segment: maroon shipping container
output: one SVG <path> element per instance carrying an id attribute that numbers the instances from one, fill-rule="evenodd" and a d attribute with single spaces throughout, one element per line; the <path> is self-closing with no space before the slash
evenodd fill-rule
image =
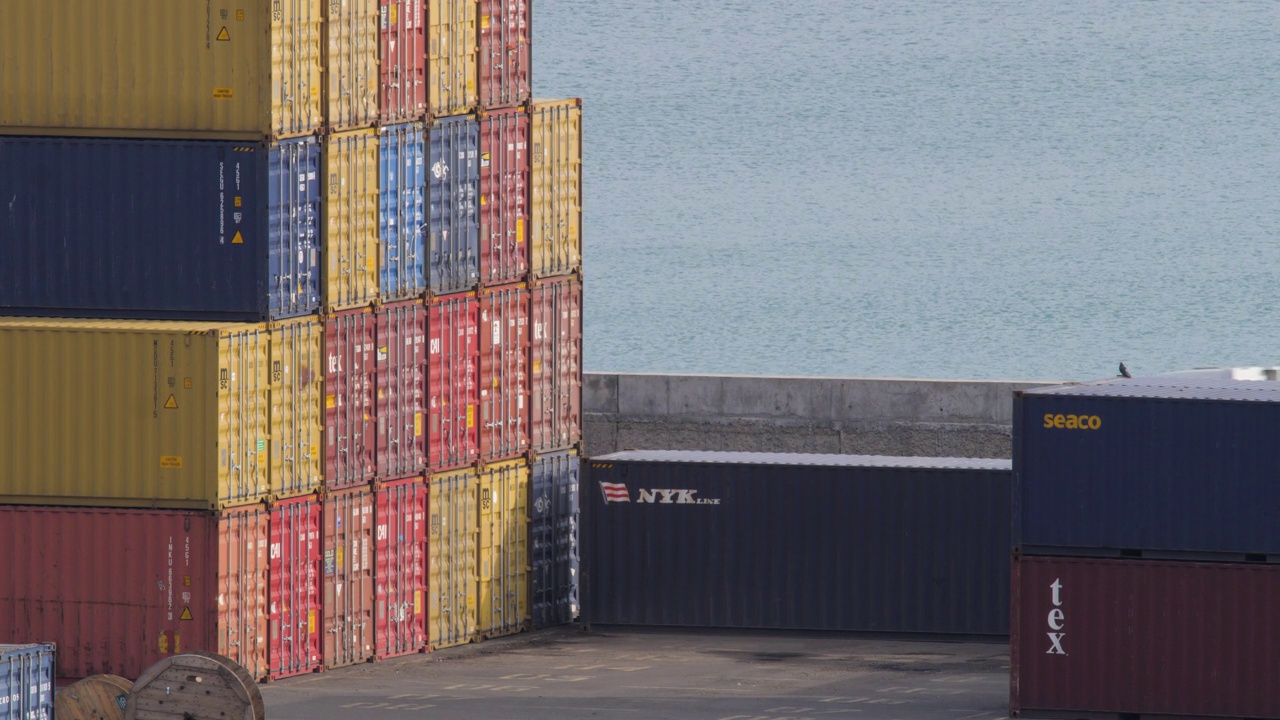
<path id="1" fill-rule="evenodd" d="M 530 337 L 528 319 L 530 294 L 523 284 L 483 290 L 480 297 L 479 345 L 480 349 L 479 442 L 480 457 L 485 463 L 516 457 L 529 449 L 530 437 L 528 417 L 529 380 L 527 370 Z"/>
<path id="2" fill-rule="evenodd" d="M 286 677 L 319 670 L 321 658 L 320 634 L 321 506 L 315 495 L 279 502 L 270 511 L 268 651 L 269 667 L 268 676 L 273 679 Z"/>
<path id="3" fill-rule="evenodd" d="M 324 343 L 325 361 L 325 487 L 331 490 L 366 484 L 373 479 L 375 471 L 374 401 L 375 375 L 374 351 L 375 339 L 375 318 L 368 308 L 330 314 L 325 323 Z"/>
<path id="4" fill-rule="evenodd" d="M 1275 686 L 1280 674 L 1280 623 L 1273 612 L 1280 604 L 1280 565 L 1223 564 L 1117 559 L 1079 559 L 1025 556 L 1013 562 L 1012 581 L 1010 711 L 1015 716 L 1070 713 L 1123 714 L 1170 716 L 1280 718 L 1280 696 Z"/>
<path id="5" fill-rule="evenodd" d="M 426 342 L 426 310 L 419 300 L 383 305 L 377 312 L 375 364 L 375 413 L 377 438 L 376 459 L 376 476 L 385 479 L 401 478 L 422 472 L 427 467 L 427 451 L 425 426 Z"/>
<path id="6" fill-rule="evenodd" d="M 375 521 L 375 553 L 376 657 L 383 658 L 427 650 L 427 536 L 428 488 L 421 476 L 385 484 L 376 494 Z"/>
<path id="7" fill-rule="evenodd" d="M 479 71 L 478 93 L 481 108 L 512 107 L 529 99 L 531 95 L 531 27 L 530 0 L 479 0 L 480 21 L 478 29 L 479 37 L 478 65 Z"/>
<path id="8" fill-rule="evenodd" d="M 531 369 L 530 428 L 532 449 L 539 453 L 570 448 L 581 440 L 582 354 L 582 283 L 574 276 L 542 283 L 531 289 Z"/>
<path id="9" fill-rule="evenodd" d="M 529 261 L 529 245 L 526 238 L 528 197 L 531 165 L 528 149 L 529 135 L 529 117 L 525 109 L 512 109 L 483 114 L 480 120 L 480 215 L 479 260 L 480 283 L 484 286 L 511 284 L 527 278 Z"/>
<path id="10" fill-rule="evenodd" d="M 345 666 L 372 659 L 374 651 L 373 513 L 374 507 L 374 493 L 369 489 L 356 488 L 329 494 L 323 499 L 322 522 L 322 579 L 323 593 L 322 624 L 323 628 L 322 663 L 326 669 Z"/>
<path id="11" fill-rule="evenodd" d="M 428 431 L 428 465 L 432 472 L 462 467 L 473 463 L 478 456 L 477 406 L 479 402 L 479 348 L 478 331 L 479 303 L 474 293 L 462 293 L 434 298 L 428 308 L 428 355 L 427 386 L 429 414 Z"/>
<path id="12" fill-rule="evenodd" d="M 0 505 L 0 547 L 5 549 L 0 569 L 0 643 L 30 642 L 33 638 L 56 643 L 58 678 L 76 679 L 98 674 L 113 674 L 132 679 L 168 655 L 198 650 L 213 651 L 237 661 L 257 680 L 267 672 L 266 614 L 267 606 L 267 512 L 259 506 L 231 509 L 221 513 Z"/>
<path id="13" fill-rule="evenodd" d="M 381 82 L 380 107 L 383 124 L 392 124 L 423 119 L 426 108 L 425 0 L 380 0 Z"/>

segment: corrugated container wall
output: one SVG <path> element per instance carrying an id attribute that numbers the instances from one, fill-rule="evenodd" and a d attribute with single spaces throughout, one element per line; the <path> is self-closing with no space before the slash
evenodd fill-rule
<path id="1" fill-rule="evenodd" d="M 1273 609 L 1280 603 L 1280 565 L 1025 557 L 1013 562 L 1014 599 L 1011 644 L 1011 715 L 1041 718 L 1046 711 L 1056 717 L 1100 716 L 1280 718 L 1280 695 L 1275 692 L 1275 680 L 1280 674 L 1280 624 Z"/>
<path id="2" fill-rule="evenodd" d="M 531 289 L 531 369 L 530 428 L 532 449 L 537 453 L 568 448 L 581 441 L 582 363 L 582 283 L 572 276 L 542 283 Z"/>
<path id="3" fill-rule="evenodd" d="M 476 0 L 427 0 L 427 53 L 426 64 L 428 87 L 428 113 L 434 117 L 454 116 L 470 112 L 477 106 L 477 54 L 478 38 L 476 26 L 477 15 Z"/>
<path id="4" fill-rule="evenodd" d="M 429 346 L 427 361 L 427 387 L 429 411 L 428 434 L 428 463 L 433 472 L 469 465 L 478 458 L 477 407 L 479 403 L 479 303 L 473 292 L 433 299 L 429 304 L 427 327 Z"/>
<path id="5" fill-rule="evenodd" d="M 1010 463 L 1002 460 L 748 453 L 639 451 L 592 458 L 583 495 L 584 620 L 606 624 L 1002 635 L 1009 629 Z"/>
<path id="6" fill-rule="evenodd" d="M 53 719 L 55 691 L 56 650 L 54 644 L 0 644 L 0 720 L 49 720 Z"/>
<path id="7" fill-rule="evenodd" d="M 210 650 L 235 660 L 255 678 L 265 677 L 267 668 L 267 514 L 260 506 L 230 510 L 220 515 L 205 512 L 0 506 L 0 546 L 8 549 L 5 572 L 0 572 L 0 642 L 15 641 L 20 636 L 46 638 L 58 646 L 58 676 L 72 680 L 96 674 L 116 674 L 135 680 L 144 670 L 168 655 L 195 650 Z"/>
<path id="8" fill-rule="evenodd" d="M 529 377 L 527 368 L 530 339 L 528 317 L 530 309 L 529 292 L 522 284 L 484 291 L 480 297 L 479 346 L 479 457 L 487 462 L 513 457 L 528 451 L 530 439 L 528 412 Z"/>
<path id="9" fill-rule="evenodd" d="M 380 291 L 384 301 L 421 297 L 427 288 L 426 213 L 425 199 L 426 187 L 426 170 L 424 166 L 425 132 L 421 124 L 411 123 L 381 128 L 379 138 L 379 253 Z"/>
<path id="10" fill-rule="evenodd" d="M 428 583 L 429 597 L 428 636 L 430 648 L 436 649 L 469 643 L 477 637 L 478 548 L 477 544 L 478 512 L 477 507 L 478 475 L 474 467 L 431 475 L 429 485 L 430 515 L 428 545 Z"/>
<path id="11" fill-rule="evenodd" d="M 531 17 L 529 0 L 479 0 L 479 47 L 478 58 L 479 78 L 478 87 L 480 108 L 486 109 L 516 106 L 528 100 L 531 94 Z"/>
<path id="12" fill-rule="evenodd" d="M 576 451 L 564 451 L 537 456 L 531 467 L 530 548 L 530 613 L 533 629 L 569 623 L 579 615 L 580 560 L 579 549 L 579 491 L 580 459 Z"/>
<path id="13" fill-rule="evenodd" d="M 271 431 L 270 454 L 272 488 L 275 498 L 285 498 L 318 491 L 322 487 L 325 451 L 323 405 L 324 400 L 323 323 L 315 317 L 288 321 L 271 328 Z"/>
<path id="14" fill-rule="evenodd" d="M 9 211 L 0 215 L 0 310 L 3 314 L 261 321 L 313 313 L 319 306 L 320 148 L 314 138 L 271 145 L 206 142 L 0 137 L 0 193 Z"/>
<path id="15" fill-rule="evenodd" d="M 426 650 L 427 645 L 427 563 L 428 489 L 420 476 L 386 484 L 377 491 L 375 513 L 375 553 L 376 657 L 385 658 Z"/>
<path id="16" fill-rule="evenodd" d="M 582 115 L 580 99 L 564 100 L 534 100 L 531 107 L 530 255 L 531 275 L 535 278 L 577 273 L 582 271 Z"/>
<path id="17" fill-rule="evenodd" d="M 326 130 L 330 132 L 374 126 L 380 118 L 380 103 L 381 75 L 379 65 L 379 54 L 382 43 L 379 0 L 322 0 L 321 7 L 324 12 L 323 62 L 325 81 L 324 101 L 326 112 Z"/>
<path id="18" fill-rule="evenodd" d="M 1245 560 L 1249 554 L 1280 556 L 1280 525 L 1275 521 L 1280 502 L 1280 444 L 1274 443 L 1272 428 L 1280 426 L 1280 394 L 1275 383 L 1259 381 L 1194 381 L 1148 378 L 1023 392 L 1014 396 L 1015 543 L 1029 554 L 1119 554 L 1121 550 L 1143 551 L 1145 555 Z"/>
<path id="19" fill-rule="evenodd" d="M 0 422 L 0 497 L 8 503 L 207 508 L 256 502 L 272 492 L 266 443 L 270 435 L 270 334 L 260 326 L 157 322 L 0 319 Z"/>
<path id="20" fill-rule="evenodd" d="M 268 676 L 273 679 L 287 677 L 318 670 L 321 662 L 321 504 L 313 495 L 280 502 L 271 508 L 269 522 L 269 555 Z"/>
<path id="21" fill-rule="evenodd" d="M 417 120 L 425 115 L 426 103 L 425 0 L 380 0 L 380 30 L 381 52 L 380 74 L 381 90 L 381 121 L 388 124 Z"/>
<path id="22" fill-rule="evenodd" d="M 409 301 L 382 306 L 377 312 L 376 364 L 376 472 L 378 477 L 387 480 L 401 478 L 422 472 L 427 467 L 426 397 L 426 310 L 420 302 Z"/>
<path id="23" fill-rule="evenodd" d="M 377 383 L 375 357 L 377 317 L 369 310 L 354 310 L 327 316 L 325 323 L 325 387 L 324 402 L 325 434 L 324 438 L 325 456 L 324 484 L 327 489 L 339 489 L 368 483 L 374 478 L 376 470 L 375 397 Z"/>
<path id="24" fill-rule="evenodd" d="M 323 501 L 322 519 L 323 617 L 322 663 L 327 670 L 369 660 L 374 655 L 374 568 L 373 563 L 374 541 L 374 493 L 366 489 L 353 489 L 326 495 Z"/>
<path id="25" fill-rule="evenodd" d="M 168 0 L 136 0 L 104 3 L 85 0 L 6 3 L 4 22 L 0 24 L 0 122 L 8 134 L 19 128 L 34 132 L 81 133 L 139 137 L 205 137 L 253 140 L 311 135 L 321 127 L 321 0 L 287 0 L 249 4 L 218 0 L 200 3 L 175 3 Z"/>
<path id="26" fill-rule="evenodd" d="M 523 109 L 497 111 L 483 115 L 479 122 L 480 136 L 480 199 L 479 260 L 480 282 L 482 286 L 501 285 L 525 280 L 528 272 L 528 244 L 526 240 L 527 210 L 530 168 L 528 148 L 529 118 Z"/>
<path id="27" fill-rule="evenodd" d="M 479 472 L 479 537 L 477 630 L 483 639 L 516 633 L 525 629 L 528 616 L 528 570 L 530 559 L 528 551 L 530 474 L 529 465 L 523 458 L 484 466 Z"/>
<path id="28" fill-rule="evenodd" d="M 323 256 L 325 272 L 323 292 L 323 305 L 327 312 L 368 306 L 379 298 L 379 134 L 373 130 L 360 130 L 325 136 L 323 172 L 327 198 L 324 208 Z"/>
<path id="29" fill-rule="evenodd" d="M 479 126 L 472 117 L 447 118 L 434 124 L 429 131 L 429 163 L 427 183 L 429 201 L 427 239 L 429 258 L 428 281 L 429 292 L 436 295 L 463 292 L 475 288 L 479 277 L 479 156 Z"/>

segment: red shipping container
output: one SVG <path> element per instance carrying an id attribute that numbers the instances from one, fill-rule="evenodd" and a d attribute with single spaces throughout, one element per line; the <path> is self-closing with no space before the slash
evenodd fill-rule
<path id="1" fill-rule="evenodd" d="M 345 666 L 372 659 L 374 651 L 373 513 L 374 495 L 371 490 L 357 488 L 329 494 L 323 499 L 322 522 L 322 575 L 323 597 L 322 620 L 323 629 L 322 664 L 327 669 Z"/>
<path id="2" fill-rule="evenodd" d="M 270 678 L 275 679 L 319 670 L 320 665 L 320 640 L 321 504 L 313 495 L 279 502 L 270 510 L 268 653 Z"/>
<path id="3" fill-rule="evenodd" d="M 479 402 L 479 344 L 478 333 L 479 303 L 474 292 L 435 297 L 429 305 L 427 326 L 428 346 L 427 392 L 428 396 L 428 464 L 432 473 L 471 465 L 478 457 L 477 407 Z"/>
<path id="4" fill-rule="evenodd" d="M 425 650 L 427 645 L 427 537 L 428 487 L 420 476 L 386 484 L 376 493 L 375 524 L 375 548 L 376 658 L 392 657 Z"/>
<path id="5" fill-rule="evenodd" d="M 528 198 L 531 166 L 528 149 L 529 135 L 529 117 L 525 109 L 512 109 L 483 114 L 479 122 L 480 136 L 480 206 L 479 273 L 482 286 L 511 284 L 526 279 L 529 261 L 529 245 L 526 238 Z"/>
<path id="6" fill-rule="evenodd" d="M 328 315 L 324 335 L 325 371 L 325 488 L 338 489 L 369 483 L 375 472 L 374 400 L 375 376 L 374 350 L 375 340 L 375 318 L 367 308 Z"/>
<path id="7" fill-rule="evenodd" d="M 523 284 L 484 290 L 480 297 L 480 325 L 479 329 L 480 363 L 480 416 L 478 420 L 480 457 L 486 463 L 518 456 L 526 452 L 530 444 L 527 364 L 530 338 L 528 319 L 530 294 Z"/>
<path id="8" fill-rule="evenodd" d="M 392 124 L 423 119 L 426 108 L 425 0 L 380 0 L 380 25 L 381 53 L 380 57 L 381 93 L 380 109 L 383 124 Z"/>
<path id="9" fill-rule="evenodd" d="M 1037 717 L 1041 713 L 1082 713 L 1212 717 L 1280 718 L 1280 695 L 1274 686 L 1280 674 L 1280 625 L 1273 610 L 1280 605 L 1280 565 L 1175 562 L 1125 559 L 1080 559 L 1025 556 L 1013 562 L 1011 636 L 1011 715 Z"/>
<path id="10" fill-rule="evenodd" d="M 531 289 L 531 369 L 530 428 L 532 449 L 539 453 L 569 448 L 581 441 L 582 363 L 582 283 L 574 276 L 538 284 Z"/>
<path id="11" fill-rule="evenodd" d="M 530 0 L 480 0 L 479 43 L 478 61 L 479 71 L 479 101 L 481 108 L 511 107 L 528 100 L 531 95 L 531 23 Z"/>
<path id="12" fill-rule="evenodd" d="M 230 509 L 221 513 L 0 505 L 0 546 L 6 549 L 0 571 L 0 643 L 30 642 L 34 638 L 57 644 L 57 676 L 72 680 L 98 674 L 113 674 L 132 679 L 168 655 L 197 650 L 213 651 L 237 661 L 257 680 L 267 672 L 266 614 L 267 606 L 267 512 L 259 506 Z"/>
<path id="13" fill-rule="evenodd" d="M 375 368 L 375 413 L 377 438 L 376 469 L 377 476 L 384 479 L 400 478 L 422 472 L 427 466 L 426 432 L 424 427 L 426 370 L 426 310 L 419 300 L 383 305 L 377 313 Z"/>

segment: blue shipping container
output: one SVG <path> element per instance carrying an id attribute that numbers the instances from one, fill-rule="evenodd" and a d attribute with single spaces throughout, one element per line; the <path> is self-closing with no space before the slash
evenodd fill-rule
<path id="1" fill-rule="evenodd" d="M 1133 557 L 1244 560 L 1280 559 L 1280 443 L 1276 443 L 1276 429 L 1280 427 L 1280 383 L 1172 375 L 1033 389 L 1014 394 L 1015 545 L 1025 554 L 1113 555 Z"/>
<path id="2" fill-rule="evenodd" d="M 416 298 L 422 296 L 426 289 L 425 246 L 426 215 L 425 208 L 426 175 L 424 160 L 425 143 L 423 126 L 418 122 L 382 127 L 379 146 L 380 160 L 379 220 L 380 256 L 379 267 L 382 299 L 386 301 Z"/>
<path id="3" fill-rule="evenodd" d="M 269 145 L 236 142 L 24 137 L 0 137 L 0 314 L 87 317 L 202 319 L 261 321 L 315 313 L 320 300 L 320 146 L 313 137 Z"/>
<path id="4" fill-rule="evenodd" d="M 427 179 L 429 190 L 428 241 L 430 262 L 429 287 L 432 294 L 441 295 L 476 289 L 479 275 L 479 124 L 473 117 L 464 116 L 439 119 L 429 130 L 429 167 Z"/>
<path id="5" fill-rule="evenodd" d="M 583 487 L 582 583 L 583 617 L 589 623 L 638 625 L 1002 635 L 1009 631 L 1011 463 L 1006 460 L 712 452 L 631 451 L 590 459 Z"/>
<path id="6" fill-rule="evenodd" d="M 569 623 L 579 615 L 579 485 L 580 459 L 576 452 L 564 451 L 537 456 L 532 465 L 530 543 L 530 607 L 534 629 Z"/>
<path id="7" fill-rule="evenodd" d="M 52 720 L 54 711 L 55 681 L 56 672 L 54 644 L 0 644 L 0 720 Z"/>

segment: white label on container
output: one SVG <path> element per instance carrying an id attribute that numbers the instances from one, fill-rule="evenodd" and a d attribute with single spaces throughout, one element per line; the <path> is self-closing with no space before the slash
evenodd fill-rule
<path id="1" fill-rule="evenodd" d="M 501 325 L 500 321 L 496 320 L 492 322 L 492 340 L 493 344 L 497 345 L 501 344 Z"/>

